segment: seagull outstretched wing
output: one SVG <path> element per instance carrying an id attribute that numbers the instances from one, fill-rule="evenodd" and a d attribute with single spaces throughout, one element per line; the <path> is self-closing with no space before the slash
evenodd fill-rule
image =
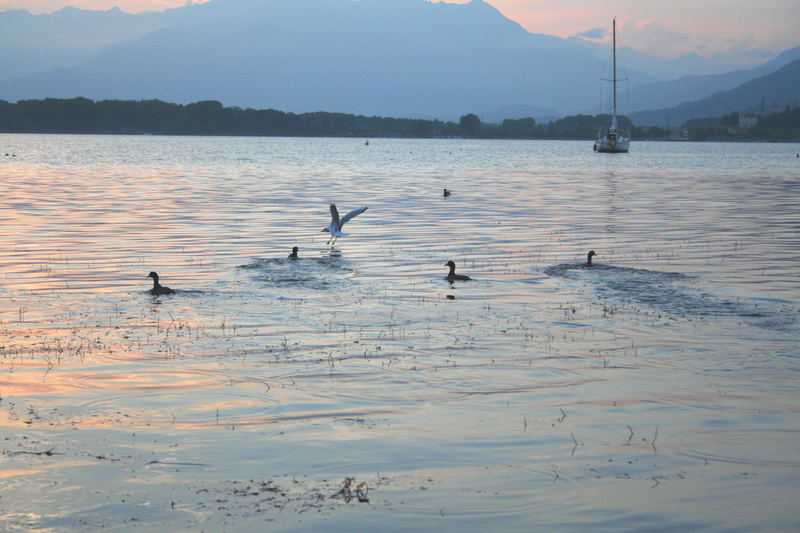
<path id="1" fill-rule="evenodd" d="M 351 211 L 341 219 L 341 227 L 347 222 L 356 216 L 366 211 L 369 207 L 364 206 Z M 332 204 L 331 209 L 332 207 L 332 212 L 335 210 L 335 206 Z M 337 216 L 338 218 L 338 213 Z"/>
<path id="2" fill-rule="evenodd" d="M 340 222 L 338 210 L 335 204 L 330 204 L 330 210 L 332 219 L 332 223 L 331 225 L 335 228 L 340 228 L 344 222 Z"/>

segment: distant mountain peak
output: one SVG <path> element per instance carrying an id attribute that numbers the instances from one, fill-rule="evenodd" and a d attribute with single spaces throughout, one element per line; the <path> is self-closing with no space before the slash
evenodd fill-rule
<path id="1" fill-rule="evenodd" d="M 0 13 L 0 99 L 13 100 L 36 98 L 157 99 L 178 103 L 217 100 L 228 106 L 271 108 L 300 113 L 315 110 L 402 117 L 419 116 L 453 119 L 465 114 L 498 111 L 497 120 L 504 113 L 533 113 L 538 116 L 575 113 L 597 103 L 606 48 L 589 42 L 530 33 L 484 0 L 458 4 L 421 0 L 216 0 L 161 11 L 127 14 L 117 9 L 94 11 L 67 8 L 52 15 L 14 16 L 8 12 Z M 639 55 L 636 64 L 625 62 L 630 78 L 640 83 L 649 77 L 638 72 L 644 64 L 657 71 L 674 69 L 677 63 Z"/>

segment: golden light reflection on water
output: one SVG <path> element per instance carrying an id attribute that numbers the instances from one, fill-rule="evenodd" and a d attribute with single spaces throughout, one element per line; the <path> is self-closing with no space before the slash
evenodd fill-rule
<path id="1" fill-rule="evenodd" d="M 0 471 L 0 479 L 5 479 L 24 476 L 32 475 L 41 473 L 44 471 L 41 469 L 19 469 L 15 470 L 8 470 Z"/>
<path id="2" fill-rule="evenodd" d="M 134 474 L 169 449 L 171 462 L 216 465 L 206 472 L 170 478 L 196 496 L 233 478 L 249 479 L 255 469 L 324 476 L 378 471 L 452 489 L 489 467 L 485 483 L 506 495 L 503 505 L 485 499 L 478 490 L 454 493 L 433 486 L 428 500 L 410 498 L 405 480 L 384 488 L 391 502 L 410 501 L 435 517 L 447 506 L 455 516 L 489 516 L 507 530 L 527 526 L 535 519 L 524 511 L 531 500 L 546 502 L 536 510 L 546 523 L 569 524 L 558 512 L 567 504 L 591 514 L 606 490 L 630 495 L 657 484 L 682 482 L 685 494 L 701 495 L 727 482 L 728 469 L 700 472 L 695 462 L 714 455 L 738 458 L 764 480 L 759 487 L 777 498 L 772 511 L 787 517 L 779 490 L 791 488 L 783 478 L 749 462 L 755 442 L 744 438 L 730 450 L 717 426 L 772 435 L 764 445 L 783 464 L 800 464 L 780 428 L 796 427 L 798 404 L 793 351 L 797 341 L 797 234 L 789 222 L 800 212 L 800 199 L 789 194 L 800 178 L 773 146 L 746 146 L 750 158 L 714 145 L 644 145 L 626 159 L 599 159 L 579 143 L 520 143 L 377 140 L 369 145 L 350 139 L 244 139 L 0 136 L 16 146 L 17 161 L 3 163 L 0 213 L 0 417 L 6 448 L 34 454 L 14 456 L 9 468 L 41 481 L 47 473 L 32 466 L 46 450 L 93 459 L 93 467 L 53 468 L 79 488 L 96 482 L 95 466 L 116 482 L 108 491 L 142 491 Z M 703 522 L 704 508 L 674 496 L 664 516 L 662 502 L 642 500 L 654 517 L 640 526 Z M 370 209 L 349 223 L 334 252 L 325 243 L 330 201 L 345 211 L 364 204 Z M 444 263 L 451 258 L 473 281 L 447 283 Z M 151 269 L 177 294 L 155 297 L 149 294 Z M 609 512 L 614 525 L 629 524 L 630 510 L 621 503 Z M 748 519 L 714 516 L 716 527 L 746 524 Z M 599 268 L 580 268 L 589 248 L 596 250 Z M 725 487 L 732 502 L 745 497 L 745 490 Z M 292 245 L 300 248 L 300 261 L 285 259 Z M 44 506 L 47 495 L 29 498 Z M 32 521 L 46 528 L 49 517 Z"/>

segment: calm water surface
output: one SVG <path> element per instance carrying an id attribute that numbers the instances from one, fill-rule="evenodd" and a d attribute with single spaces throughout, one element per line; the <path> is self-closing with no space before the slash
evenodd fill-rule
<path id="1" fill-rule="evenodd" d="M 290 139 L 0 135 L 0 448 L 0 529 L 12 531 L 166 531 L 361 530 L 791 530 L 800 528 L 800 349 L 800 162 L 797 144 L 636 143 L 628 156 L 593 154 L 590 142 L 537 142 Z M 365 204 L 370 209 L 348 224 L 334 251 L 326 245 L 330 201 L 344 212 Z M 155 298 L 148 293 L 151 269 L 178 293 Z M 474 280 L 451 284 L 444 280 L 447 259 Z M 580 267 L 589 248 L 597 252 L 595 268 Z M 300 247 L 300 261 L 286 260 L 292 246 Z"/>

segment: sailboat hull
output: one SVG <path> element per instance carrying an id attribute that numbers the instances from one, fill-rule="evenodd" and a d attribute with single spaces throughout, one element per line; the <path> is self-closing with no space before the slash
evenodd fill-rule
<path id="1" fill-rule="evenodd" d="M 630 139 L 628 138 L 621 137 L 614 140 L 610 140 L 607 138 L 601 138 L 595 141 L 594 147 L 594 151 L 604 153 L 626 153 L 629 151 Z"/>

